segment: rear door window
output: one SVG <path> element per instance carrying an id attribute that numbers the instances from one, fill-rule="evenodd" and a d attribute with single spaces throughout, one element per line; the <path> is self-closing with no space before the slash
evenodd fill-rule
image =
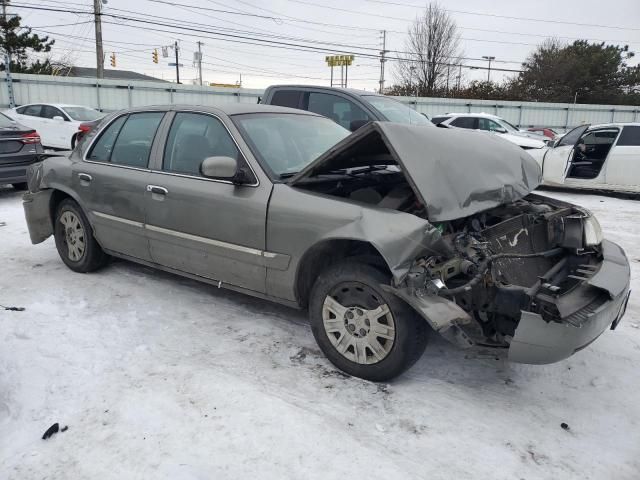
<path id="1" fill-rule="evenodd" d="M 128 117 L 123 115 L 110 124 L 101 135 L 93 146 L 87 157 L 88 160 L 103 162 L 109 162 L 115 141 L 122 126 Z"/>
<path id="2" fill-rule="evenodd" d="M 31 116 L 35 116 L 39 117 L 41 115 L 42 105 L 27 105 L 29 106 L 21 107 L 22 110 L 18 110 L 18 113 L 25 115 Z"/>
<path id="3" fill-rule="evenodd" d="M 159 125 L 164 115 L 164 112 L 145 112 L 132 114 L 128 117 L 121 129 L 116 139 L 111 155 L 110 163 L 121 165 L 143 168 L 147 167 L 152 144 Z"/>
<path id="4" fill-rule="evenodd" d="M 170 129 L 165 148 L 163 163 L 163 170 L 178 173 L 196 176 L 200 176 L 200 166 L 207 157 L 222 156 L 231 157 L 239 161 L 240 153 L 233 139 L 221 121 L 209 115 L 194 113 L 181 112 L 176 114 Z"/>
<path id="5" fill-rule="evenodd" d="M 273 105 L 294 108 L 299 108 L 300 102 L 301 91 L 291 90 L 277 90 L 273 95 L 273 96 L 269 104 Z"/>
<path id="6" fill-rule="evenodd" d="M 622 131 L 617 143 L 617 146 L 640 146 L 640 126 L 625 126 Z"/>
<path id="7" fill-rule="evenodd" d="M 351 101 L 341 96 L 330 94 L 311 92 L 308 95 L 307 110 L 324 116 L 333 120 L 342 126 L 347 129 L 351 129 L 351 122 L 358 120 L 366 121 L 370 120 L 369 115 L 361 108 Z"/>
<path id="8" fill-rule="evenodd" d="M 478 129 L 477 122 L 477 117 L 458 117 L 451 122 L 450 125 L 460 128 L 471 129 Z"/>

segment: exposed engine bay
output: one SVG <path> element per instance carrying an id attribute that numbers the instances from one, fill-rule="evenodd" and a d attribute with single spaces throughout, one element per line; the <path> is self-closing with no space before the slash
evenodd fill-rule
<path id="1" fill-rule="evenodd" d="M 396 286 L 420 297 L 439 297 L 453 302 L 470 315 L 471 322 L 460 326 L 468 343 L 508 348 L 523 311 L 537 313 L 547 322 L 569 323 L 578 327 L 589 313 L 607 300 L 606 294 L 584 282 L 598 270 L 601 262 L 600 250 L 601 234 L 599 225 L 589 212 L 569 204 L 543 196 L 530 194 L 522 199 L 460 219 L 432 223 L 441 233 L 436 255 L 431 244 L 428 254 L 415 259 L 402 284 Z M 399 168 L 392 166 L 371 166 L 310 178 L 304 185 L 305 189 L 405 212 L 426 219 L 426 210 Z"/>

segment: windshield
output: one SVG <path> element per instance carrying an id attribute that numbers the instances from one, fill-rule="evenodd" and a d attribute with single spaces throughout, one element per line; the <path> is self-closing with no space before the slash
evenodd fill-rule
<path id="1" fill-rule="evenodd" d="M 88 121 L 95 120 L 102 117 L 103 113 L 91 108 L 79 106 L 77 107 L 64 107 L 64 111 L 68 114 L 71 119 L 77 121 Z"/>
<path id="2" fill-rule="evenodd" d="M 401 103 L 388 97 L 368 95 L 364 98 L 385 116 L 389 121 L 406 124 L 433 126 L 433 124 L 423 115 Z"/>
<path id="3" fill-rule="evenodd" d="M 286 178 L 301 170 L 327 150 L 352 133 L 328 118 L 308 115 L 256 113 L 256 114 L 238 115 L 231 117 L 243 134 L 257 158 L 278 178 Z"/>
<path id="4" fill-rule="evenodd" d="M 15 126 L 15 122 L 7 116 L 1 113 L 0 114 L 0 128 Z"/>

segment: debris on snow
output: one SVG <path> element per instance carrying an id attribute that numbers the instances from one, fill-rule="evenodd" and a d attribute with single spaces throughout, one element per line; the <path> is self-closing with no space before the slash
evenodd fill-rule
<path id="1" fill-rule="evenodd" d="M 49 438 L 53 435 L 59 432 L 59 425 L 58 423 L 54 423 L 53 425 L 48 428 L 45 432 L 42 437 L 43 441 Z"/>

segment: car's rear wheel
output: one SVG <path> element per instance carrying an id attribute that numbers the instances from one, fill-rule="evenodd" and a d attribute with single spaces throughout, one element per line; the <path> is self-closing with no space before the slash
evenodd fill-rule
<path id="1" fill-rule="evenodd" d="M 396 296 L 383 290 L 380 285 L 389 283 L 389 277 L 370 265 L 352 262 L 347 262 L 327 268 L 319 277 L 312 290 L 309 306 L 312 331 L 321 349 L 333 364 L 348 374 L 373 381 L 384 381 L 394 378 L 413 365 L 422 354 L 426 346 L 428 330 L 426 323 L 415 312 Z"/>
<path id="2" fill-rule="evenodd" d="M 28 184 L 25 182 L 21 182 L 19 183 L 13 183 L 12 186 L 15 190 L 22 191 L 27 190 L 28 188 Z"/>
<path id="3" fill-rule="evenodd" d="M 54 232 L 56 247 L 61 258 L 68 267 L 74 271 L 84 273 L 93 271 L 103 266 L 108 258 L 93 236 L 93 231 L 84 213 L 80 207 L 74 200 L 67 198 L 59 204 L 56 211 Z"/>

